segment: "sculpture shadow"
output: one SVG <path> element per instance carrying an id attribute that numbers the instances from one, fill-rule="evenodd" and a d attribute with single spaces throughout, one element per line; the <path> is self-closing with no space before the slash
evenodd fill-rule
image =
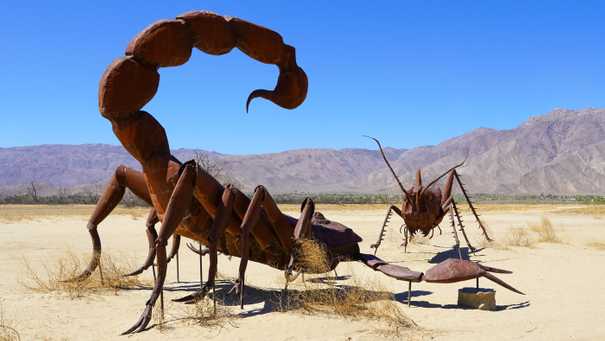
<path id="1" fill-rule="evenodd" d="M 444 304 L 446 305 L 431 303 L 427 301 L 418 301 L 412 300 L 410 305 L 414 307 L 427 308 L 445 309 L 462 310 L 476 310 L 475 308 L 471 308 L 463 306 L 456 304 Z M 523 302 L 505 305 L 496 305 L 496 309 L 492 311 L 496 312 L 508 310 L 519 309 L 526 308 L 530 306 L 530 301 L 523 301 Z M 405 302 L 407 305 L 407 300 Z M 405 300 L 405 293 L 404 298 Z"/>
<path id="2" fill-rule="evenodd" d="M 439 252 L 428 261 L 431 264 L 437 264 L 450 258 L 454 258 L 458 259 L 459 257 L 458 248 L 454 246 L 453 248 Z M 478 252 L 482 251 L 485 248 L 476 249 L 473 251 L 467 247 L 463 247 L 459 249 L 463 260 L 470 260 L 470 256 L 472 255 L 476 256 Z"/>

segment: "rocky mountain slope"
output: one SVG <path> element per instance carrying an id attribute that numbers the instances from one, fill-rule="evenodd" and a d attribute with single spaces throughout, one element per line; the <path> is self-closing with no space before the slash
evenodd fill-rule
<path id="1" fill-rule="evenodd" d="M 605 109 L 566 110 L 558 109 L 544 115 L 532 117 L 516 128 L 509 130 L 499 130 L 480 128 L 463 135 L 449 139 L 437 145 L 406 149 L 387 148 L 387 155 L 405 183 L 412 184 L 414 171 L 422 167 L 425 181 L 466 158 L 467 162 L 460 171 L 471 191 L 477 193 L 524 194 L 605 194 Z M 253 155 L 227 155 L 209 152 L 210 159 L 219 165 L 246 190 L 251 190 L 256 184 L 263 184 L 275 193 L 300 192 L 357 192 L 362 193 L 397 192 L 396 185 L 377 151 L 362 149 L 303 149 L 276 153 Z M 26 147 L 0 148 L 0 192 L 13 193 L 21 191 L 33 181 L 44 191 L 51 192 L 61 188 L 71 190 L 100 190 L 118 164 L 124 164 L 137 168 L 138 164 L 119 146 L 92 144 L 88 145 L 43 145 Z M 196 150 L 179 149 L 173 152 L 181 160 L 191 159 Z"/>

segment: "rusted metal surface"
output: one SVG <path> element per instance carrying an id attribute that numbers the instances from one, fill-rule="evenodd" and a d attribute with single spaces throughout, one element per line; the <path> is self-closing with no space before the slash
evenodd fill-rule
<path id="1" fill-rule="evenodd" d="M 243 308 L 246 266 L 249 260 L 265 264 L 284 271 L 287 281 L 296 278 L 295 272 L 314 272 L 297 258 L 299 245 L 306 239 L 313 239 L 325 250 L 332 270 L 340 261 L 360 261 L 375 270 L 397 279 L 413 282 L 422 280 L 423 274 L 398 265 L 390 264 L 370 255 L 360 253 L 358 243 L 362 240 L 353 230 L 339 223 L 331 221 L 315 211 L 315 205 L 311 199 L 304 200 L 299 218 L 288 216 L 282 213 L 266 188 L 258 185 L 251 199 L 233 186 L 221 184 L 193 161 L 182 164 L 171 155 L 165 129 L 151 114 L 141 110 L 156 92 L 159 82 L 158 67 L 180 65 L 188 60 L 193 46 L 211 54 L 223 54 L 236 47 L 255 60 L 277 65 L 279 69 L 278 83 L 273 90 L 253 90 L 246 102 L 246 110 L 252 99 L 259 97 L 267 99 L 284 108 L 294 109 L 306 99 L 307 79 L 303 70 L 297 65 L 294 48 L 284 43 L 282 37 L 273 31 L 237 18 L 228 18 L 206 12 L 189 12 L 173 20 L 157 22 L 135 37 L 126 50 L 127 55 L 111 64 L 102 76 L 99 88 L 99 109 L 102 115 L 110 121 L 114 132 L 124 147 L 142 166 L 142 172 L 123 167 L 119 167 L 96 207 L 89 224 L 93 247 L 92 261 L 79 279 L 89 276 L 98 265 L 101 249 L 97 226 L 119 202 L 127 188 L 153 206 L 148 219 L 147 230 L 150 245 L 147 259 L 142 267 L 132 273 L 137 273 L 152 265 L 154 256 L 157 264 L 157 274 L 152 292 L 138 321 L 123 334 L 129 334 L 145 330 L 151 319 L 153 307 L 162 292 L 167 270 L 167 263 L 178 249 L 179 239 L 175 240 L 170 256 L 166 252 L 167 240 L 174 236 L 185 237 L 200 242 L 199 254 L 209 253 L 210 262 L 207 280 L 199 291 L 176 301 L 191 303 L 204 297 L 215 285 L 218 253 L 241 258 L 237 288 Z M 476 266 L 462 262 L 457 266 L 451 281 L 479 275 Z M 422 191 L 412 206 L 437 205 L 439 196 L 433 192 Z M 431 271 L 443 282 L 448 282 L 448 272 L 439 268 Z M 442 213 L 416 216 L 411 214 L 415 219 L 437 221 Z M 157 234 L 153 226 L 158 220 L 162 224 Z M 208 251 L 202 250 L 201 245 L 208 246 Z"/>
<path id="2" fill-rule="evenodd" d="M 390 206 L 382 226 L 377 242 L 370 246 L 375 249 L 375 255 L 384 237 L 385 230 L 394 212 L 403 219 L 404 223 L 402 227 L 404 232 L 404 247 L 406 251 L 409 239 L 419 232 L 423 235 L 432 237 L 436 228 L 441 231 L 439 225 L 448 212 L 451 216 L 451 225 L 458 250 L 460 245 L 457 233 L 455 217 L 458 223 L 458 227 L 470 249 L 474 251 L 475 249 L 470 243 L 465 231 L 462 219 L 458 211 L 452 192 L 454 181 L 456 181 L 470 208 L 486 240 L 491 241 L 483 224 L 456 170 L 463 165 L 464 161 L 443 173 L 427 185 L 423 185 L 421 172 L 419 168 L 416 173 L 416 183 L 408 189 L 404 187 L 388 160 L 378 139 L 367 136 L 376 142 L 383 158 L 388 168 L 391 172 L 404 195 L 404 201 L 402 207 Z M 444 176 L 448 176 L 443 191 L 439 188 L 433 186 Z"/>

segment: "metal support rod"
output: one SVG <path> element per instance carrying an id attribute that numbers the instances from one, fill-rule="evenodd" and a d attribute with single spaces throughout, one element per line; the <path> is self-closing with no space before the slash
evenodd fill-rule
<path id="1" fill-rule="evenodd" d="M 411 296 L 412 282 L 410 281 L 408 281 L 408 307 L 411 307 Z"/>
<path id="2" fill-rule="evenodd" d="M 102 267 L 101 259 L 99 257 L 99 267 L 98 265 L 100 277 L 101 281 L 101 284 L 104 285 L 104 278 L 103 274 Z"/>
<path id="3" fill-rule="evenodd" d="M 160 306 L 161 314 L 161 322 L 163 322 L 165 317 L 164 314 L 164 301 L 163 288 L 160 292 L 161 308 Z"/>
<path id="4" fill-rule="evenodd" d="M 216 317 L 216 300 L 215 287 L 215 285 L 216 287 L 215 282 L 212 287 L 213 293 L 213 304 L 214 314 Z"/>
<path id="5" fill-rule="evenodd" d="M 200 281 L 200 285 L 203 290 L 203 262 L 202 249 L 202 245 L 200 241 L 199 244 L 199 265 L 200 273 L 199 271 Z"/>
<path id="6" fill-rule="evenodd" d="M 180 266 L 179 257 L 179 253 L 177 250 L 176 257 L 176 267 L 177 283 L 180 283 Z"/>
<path id="7" fill-rule="evenodd" d="M 479 277 L 477 277 L 476 280 L 476 289 L 479 289 Z"/>

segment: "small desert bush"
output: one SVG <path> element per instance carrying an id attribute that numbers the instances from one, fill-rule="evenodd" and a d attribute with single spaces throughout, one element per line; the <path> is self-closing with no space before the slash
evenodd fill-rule
<path id="1" fill-rule="evenodd" d="M 402 313 L 393 297 L 392 293 L 380 289 L 376 284 L 355 282 L 352 286 L 340 287 L 326 286 L 313 283 L 304 290 L 296 291 L 289 291 L 287 308 L 299 310 L 306 314 L 319 314 L 330 315 L 353 320 L 365 319 L 385 323 L 387 328 L 381 328 L 380 324 L 376 326 L 376 331 L 384 335 L 399 336 L 403 331 L 416 326 L 414 322 Z"/>
<path id="2" fill-rule="evenodd" d="M 538 234 L 538 241 L 540 242 L 553 243 L 557 243 L 561 242 L 556 233 L 550 220 L 546 217 L 542 217 L 541 222 L 537 224 L 533 224 L 529 226 L 530 230 Z"/>
<path id="3" fill-rule="evenodd" d="M 20 340 L 20 335 L 13 322 L 7 319 L 4 312 L 3 306 L 0 303 L 0 341 L 16 341 Z"/>
<path id="4" fill-rule="evenodd" d="M 125 277 L 122 275 L 130 270 L 130 264 L 126 265 L 115 261 L 111 256 L 107 255 L 102 256 L 100 265 L 90 277 L 80 280 L 72 280 L 82 273 L 87 263 L 84 257 L 78 257 L 72 253 L 68 252 L 51 264 L 45 263 L 42 264 L 43 270 L 42 272 L 35 271 L 27 260 L 24 260 L 24 265 L 26 272 L 26 278 L 21 282 L 25 287 L 35 292 L 46 293 L 59 293 L 64 294 L 71 298 L 77 298 L 84 297 L 90 294 L 96 294 L 106 292 L 110 292 L 116 295 L 118 290 L 129 288 L 139 288 L 147 285 L 150 283 L 143 283 L 138 277 Z"/>
<path id="5" fill-rule="evenodd" d="M 531 236 L 526 228 L 511 228 L 508 232 L 504 239 L 504 244 L 507 246 L 528 247 L 532 247 L 536 243 L 532 240 Z"/>
<path id="6" fill-rule="evenodd" d="M 305 269 L 313 273 L 323 273 L 329 271 L 329 263 L 327 253 L 321 244 L 311 239 L 304 239 L 299 242 L 297 250 L 297 256 L 296 254 L 297 263 Z"/>
<path id="7" fill-rule="evenodd" d="M 190 322 L 191 324 L 206 328 L 218 328 L 220 329 L 228 325 L 235 326 L 234 320 L 237 315 L 231 313 L 226 307 L 224 303 L 216 302 L 216 312 L 213 300 L 210 298 L 206 297 L 188 308 L 186 320 Z"/>

